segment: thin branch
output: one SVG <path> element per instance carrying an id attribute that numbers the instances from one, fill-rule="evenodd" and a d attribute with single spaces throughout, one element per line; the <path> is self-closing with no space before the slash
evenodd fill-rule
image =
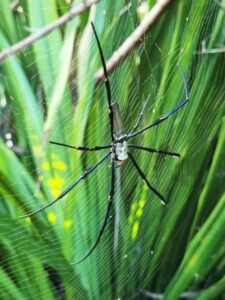
<path id="1" fill-rule="evenodd" d="M 206 46 L 206 41 L 210 38 L 208 37 L 202 41 L 201 45 L 201 47 L 202 45 L 201 50 L 195 52 L 195 54 L 211 54 L 224 53 L 225 51 L 225 46 L 221 46 L 221 47 L 208 49 Z M 217 5 L 225 12 L 225 6 L 223 6 L 219 0 L 214 0 Z"/>
<path id="2" fill-rule="evenodd" d="M 195 54 L 201 54 L 199 55 L 204 54 L 202 55 L 207 54 L 212 54 L 221 53 L 225 52 L 225 46 L 223 46 L 216 48 L 207 48 L 206 46 L 207 40 L 210 38 L 208 37 L 204 39 L 201 43 L 201 50 L 196 51 Z"/>
<path id="3" fill-rule="evenodd" d="M 225 47 L 220 47 L 222 48 L 213 48 L 209 49 L 205 48 L 201 48 L 203 49 L 199 51 L 196 51 L 196 54 L 213 54 L 224 53 L 225 51 Z"/>
<path id="4" fill-rule="evenodd" d="M 86 0 L 78 6 L 72 9 L 67 13 L 59 18 L 55 21 L 49 24 L 45 27 L 39 30 L 35 33 L 29 36 L 15 44 L 5 49 L 1 52 L 0 53 L 0 61 L 1 61 L 13 54 L 30 45 L 42 37 L 46 35 L 55 29 L 61 26 L 66 23 L 72 19 L 76 16 L 92 6 L 92 5 L 96 4 L 99 0 Z"/>
<path id="5" fill-rule="evenodd" d="M 162 299 L 164 298 L 164 294 L 162 293 L 156 293 L 142 289 L 140 289 L 138 293 L 138 295 L 142 295 L 141 294 L 147 297 L 148 298 L 155 299 L 160 300 L 158 299 Z M 187 291 L 181 294 L 180 297 L 181 298 L 187 299 L 191 299 L 197 296 L 201 291 L 200 290 L 198 291 Z"/>
<path id="6" fill-rule="evenodd" d="M 136 45 L 141 42 L 141 41 L 146 33 L 150 30 L 170 4 L 174 1 L 172 0 L 159 0 L 151 10 L 146 16 L 140 24 L 134 31 L 120 47 L 115 51 L 111 57 L 106 63 L 106 65 L 108 73 L 112 72 L 114 70 L 121 60 L 123 60 Z M 100 69 L 96 74 L 96 83 L 97 83 L 104 78 L 103 69 Z"/>

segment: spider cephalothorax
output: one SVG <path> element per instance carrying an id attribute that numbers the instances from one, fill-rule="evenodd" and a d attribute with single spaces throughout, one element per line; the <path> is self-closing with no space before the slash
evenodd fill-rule
<path id="1" fill-rule="evenodd" d="M 116 142 L 115 147 L 115 159 L 121 161 L 126 161 L 124 160 L 128 159 L 128 145 L 127 141 L 122 141 L 124 142 Z"/>
<path id="2" fill-rule="evenodd" d="M 83 146 L 73 146 L 57 142 L 51 142 L 49 143 L 82 151 L 99 151 L 108 149 L 107 153 L 93 166 L 88 169 L 72 184 L 54 200 L 45 206 L 31 213 L 26 214 L 24 217 L 36 215 L 35 214 L 44 210 L 61 199 L 75 187 L 80 181 L 84 179 L 108 158 L 111 156 L 111 180 L 108 198 L 109 199 L 105 216 L 103 223 L 100 229 L 95 243 L 84 257 L 79 260 L 76 264 L 86 259 L 94 250 L 97 246 L 103 234 L 106 227 L 112 206 L 114 194 L 115 168 L 119 165 L 114 162 L 118 160 L 120 165 L 129 158 L 132 164 L 141 178 L 147 185 L 150 190 L 157 195 L 157 197 L 161 200 L 162 204 L 166 204 L 165 198 L 152 186 L 130 151 L 133 149 L 155 153 L 173 156 L 174 157 L 180 157 L 178 153 L 141 146 L 139 146 L 128 143 L 128 140 L 163 122 L 186 104 L 189 98 L 189 92 L 186 78 L 181 66 L 179 66 L 183 80 L 185 89 L 185 98 L 174 108 L 166 114 L 155 120 L 155 121 L 139 130 L 137 130 L 148 102 L 149 96 L 147 99 L 141 111 L 133 128 L 128 135 L 127 132 L 126 134 L 120 114 L 118 103 L 112 103 L 111 89 L 104 57 L 100 42 L 93 23 L 91 23 L 96 40 L 100 55 L 104 74 L 104 81 L 106 89 L 108 105 L 110 127 L 111 145 L 89 147 Z"/>

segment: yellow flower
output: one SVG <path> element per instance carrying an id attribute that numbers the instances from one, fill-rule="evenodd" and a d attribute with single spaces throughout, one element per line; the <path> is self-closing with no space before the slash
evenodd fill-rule
<path id="1" fill-rule="evenodd" d="M 133 226 L 132 231 L 132 238 L 133 240 L 136 239 L 139 227 L 139 223 L 140 222 L 136 221 Z"/>
<path id="2" fill-rule="evenodd" d="M 56 222 L 56 216 L 53 212 L 49 212 L 51 213 L 48 213 L 48 218 L 49 222 L 51 222 L 53 224 L 57 223 Z"/>
<path id="3" fill-rule="evenodd" d="M 69 219 L 71 220 L 64 220 L 64 224 L 63 224 L 65 229 L 67 229 L 71 228 L 71 227 L 73 224 L 73 220 Z"/>
<path id="4" fill-rule="evenodd" d="M 58 197 L 61 192 L 60 189 L 56 188 L 53 188 L 52 191 L 52 193 L 54 197 Z"/>
<path id="5" fill-rule="evenodd" d="M 30 217 L 26 217 L 25 220 L 27 224 L 30 224 L 31 222 L 31 218 Z"/>
<path id="6" fill-rule="evenodd" d="M 54 161 L 53 160 L 52 165 L 55 169 L 64 171 L 68 168 L 67 167 L 62 161 Z"/>
<path id="7" fill-rule="evenodd" d="M 143 213 L 143 209 L 141 208 L 139 208 L 136 213 L 136 216 L 140 218 L 141 217 Z"/>
<path id="8" fill-rule="evenodd" d="M 49 179 L 48 180 L 48 185 L 53 188 L 59 188 L 63 185 L 64 181 L 61 177 L 57 176 L 55 176 Z"/>
<path id="9" fill-rule="evenodd" d="M 139 202 L 139 207 L 143 208 L 145 205 L 146 201 L 144 197 L 142 197 Z"/>

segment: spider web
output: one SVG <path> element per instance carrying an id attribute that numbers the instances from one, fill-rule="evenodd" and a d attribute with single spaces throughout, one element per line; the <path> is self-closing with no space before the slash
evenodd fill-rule
<path id="1" fill-rule="evenodd" d="M 106 161 L 61 200 L 33 218 L 20 219 L 21 215 L 37 209 L 50 202 L 75 181 L 85 170 L 96 163 L 107 151 L 83 153 L 49 144 L 49 140 L 80 146 L 109 145 L 110 137 L 106 92 L 102 82 L 95 85 L 94 76 L 101 65 L 98 51 L 90 23 L 94 21 L 106 60 L 112 55 L 138 25 L 141 19 L 135 13 L 144 14 L 148 3 L 144 1 L 138 3 L 129 1 L 116 6 L 117 14 L 112 18 L 113 12 L 109 11 L 105 2 L 99 3 L 96 10 L 92 8 L 86 25 L 81 23 L 74 36 L 73 53 L 69 69 L 69 77 L 60 99 L 62 80 L 58 71 L 67 60 L 62 50 L 63 42 L 57 35 L 66 34 L 66 27 L 49 35 L 57 42 L 48 45 L 51 56 L 33 47 L 26 48 L 21 57 L 16 57 L 16 63 L 30 75 L 27 79 L 32 87 L 41 119 L 41 127 L 47 127 L 37 148 L 27 142 L 32 140 L 30 134 L 36 129 L 35 120 L 31 118 L 23 127 L 23 119 L 27 118 L 18 101 L 9 90 L 15 83 L 3 67 L 1 88 L 7 91 L 1 98 L 1 134 L 4 144 L 11 150 L 5 155 L 10 161 L 7 172 L 14 174 L 10 183 L 2 174 L 1 228 L 4 233 L 1 243 L 2 252 L 1 265 L 2 280 L 1 299 L 10 299 L 10 287 L 16 285 L 18 289 L 11 289 L 11 297 L 15 299 L 71 299 L 137 299 L 138 289 L 149 288 L 161 291 L 154 282 L 161 277 L 160 270 L 165 271 L 165 261 L 170 257 L 176 242 L 181 243 L 188 217 L 183 219 L 182 201 L 190 196 L 193 170 L 190 161 L 196 160 L 210 138 L 219 121 L 215 118 L 222 104 L 222 93 L 219 89 L 210 91 L 209 97 L 213 99 L 217 95 L 215 102 L 202 109 L 198 108 L 198 118 L 205 123 L 196 124 L 196 136 L 187 135 L 187 128 L 197 119 L 188 119 L 191 103 L 164 123 L 148 131 L 134 139 L 135 144 L 182 153 L 182 160 L 178 161 L 171 157 L 160 156 L 135 151 L 134 156 L 153 186 L 168 199 L 168 207 L 163 206 L 157 197 L 142 182 L 130 161 L 116 171 L 116 182 L 113 209 L 104 234 L 98 246 L 89 258 L 78 265 L 70 265 L 84 256 L 95 242 L 107 209 L 107 197 L 110 186 L 110 159 Z M 188 22 L 194 8 L 194 0 L 186 9 L 181 38 L 170 51 L 166 52 L 173 26 L 168 27 L 168 35 L 158 33 L 163 27 L 161 23 L 170 20 L 176 27 L 176 15 L 171 11 L 179 6 L 173 6 L 167 17 L 146 35 L 142 43 L 131 51 L 128 57 L 109 75 L 112 91 L 112 99 L 119 104 L 127 133 L 132 129 L 147 97 L 151 97 L 140 126 L 146 125 L 174 107 L 184 98 L 184 88 L 177 64 L 183 61 L 189 85 L 198 96 L 198 85 L 202 84 L 203 78 L 194 77 L 200 67 L 207 73 L 207 65 L 201 56 L 194 56 L 191 61 L 185 60 L 185 52 L 189 50 L 188 32 L 194 32 L 195 20 Z M 206 19 L 202 18 L 202 40 L 211 29 L 216 12 L 209 9 Z M 59 98 L 59 104 L 51 122 L 43 124 L 47 119 L 51 101 Z M 171 234 L 165 227 L 172 215 L 178 221 Z M 24 8 L 24 17 L 28 18 L 39 10 L 35 5 L 30 11 Z M 47 15 L 51 10 L 51 5 L 47 1 L 41 10 Z M 170 238 L 165 248 L 161 249 L 161 242 L 170 233 Z M 44 67 L 50 56 L 55 59 Z M 167 76 L 159 75 L 164 73 L 167 67 Z M 60 85 L 54 92 L 56 82 Z M 71 26 L 78 26 L 75 20 Z M 176 216 L 176 210 L 182 213 Z M 62 11 L 68 7 L 61 6 Z M 45 37 L 43 43 L 49 42 Z"/>

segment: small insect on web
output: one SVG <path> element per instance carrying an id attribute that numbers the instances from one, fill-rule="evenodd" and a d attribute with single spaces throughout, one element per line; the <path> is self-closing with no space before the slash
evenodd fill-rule
<path id="1" fill-rule="evenodd" d="M 33 216 L 51 206 L 61 199 L 90 174 L 94 172 L 96 168 L 100 166 L 107 158 L 111 157 L 111 180 L 108 198 L 108 204 L 103 223 L 100 229 L 95 243 L 89 250 L 86 255 L 74 264 L 78 264 L 88 258 L 97 246 L 105 230 L 112 207 L 114 194 L 115 176 L 115 170 L 116 166 L 115 161 L 120 166 L 128 159 L 129 159 L 139 175 L 153 193 L 155 193 L 164 205 L 166 204 L 165 197 L 152 186 L 132 154 L 131 154 L 130 150 L 134 149 L 154 153 L 163 154 L 175 157 L 181 157 L 178 153 L 130 144 L 127 142 L 133 137 L 143 133 L 150 128 L 158 125 L 163 122 L 176 112 L 188 102 L 189 98 L 189 90 L 187 81 L 185 75 L 181 66 L 179 65 L 185 89 L 185 97 L 177 106 L 167 113 L 150 124 L 141 129 L 137 130 L 148 102 L 149 96 L 147 99 L 140 114 L 139 115 L 135 124 L 131 132 L 127 134 L 124 128 L 119 109 L 118 103 L 113 103 L 112 100 L 110 82 L 108 76 L 105 60 L 101 46 L 94 24 L 91 21 L 91 23 L 96 40 L 100 56 L 104 74 L 104 81 L 106 90 L 108 105 L 108 110 L 110 125 L 111 145 L 88 147 L 78 146 L 74 146 L 54 141 L 50 141 L 50 143 L 56 145 L 82 151 L 101 151 L 107 149 L 109 149 L 107 153 L 94 165 L 86 170 L 77 180 L 64 191 L 54 200 L 45 206 L 33 212 L 24 215 L 23 218 Z"/>

